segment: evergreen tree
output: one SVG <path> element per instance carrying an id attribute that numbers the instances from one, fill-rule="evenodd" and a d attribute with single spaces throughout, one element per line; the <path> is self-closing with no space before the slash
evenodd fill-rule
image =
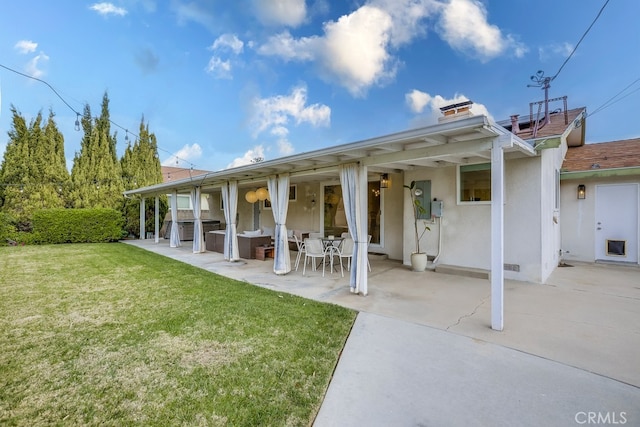
<path id="1" fill-rule="evenodd" d="M 139 137 L 132 146 L 128 145 L 121 160 L 123 179 L 126 190 L 157 184 L 163 180 L 160 163 L 157 151 L 157 141 L 155 135 L 149 132 L 149 126 L 144 124 L 144 116 L 140 122 Z M 139 219 L 140 199 L 125 199 L 124 215 L 126 222 L 125 228 L 128 232 L 137 236 L 139 232 Z M 154 221 L 155 201 L 146 201 L 146 219 L 145 230 L 150 231 L 154 229 Z M 160 201 L 160 217 L 163 218 L 168 208 L 166 196 L 161 196 Z"/>
<path id="2" fill-rule="evenodd" d="M 51 110 L 46 124 L 42 127 L 42 116 L 40 112 L 27 128 L 25 120 L 12 105 L 13 123 L 13 128 L 9 133 L 10 138 L 0 171 L 0 180 L 3 184 L 4 189 L 2 210 L 17 219 L 21 230 L 30 230 L 31 224 L 31 216 L 35 210 L 41 209 L 61 207 L 65 206 L 63 188 L 68 185 L 69 175 L 65 167 L 64 150 L 64 140 L 56 125 L 53 112 Z"/>
<path id="3" fill-rule="evenodd" d="M 122 209 L 124 186 L 122 180 L 121 166 L 116 154 L 116 135 L 110 135 L 109 100 L 106 92 L 103 97 L 101 113 L 100 117 L 92 120 L 89 105 L 85 106 L 82 122 L 84 133 L 81 144 L 80 152 L 75 155 L 71 176 L 73 185 L 72 198 L 72 206 L 78 208 L 105 208 Z"/>

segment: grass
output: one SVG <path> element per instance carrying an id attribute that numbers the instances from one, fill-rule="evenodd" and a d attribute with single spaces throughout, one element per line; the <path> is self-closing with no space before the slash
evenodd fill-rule
<path id="1" fill-rule="evenodd" d="M 0 425 L 140 425 L 287 426 L 310 425 L 320 405 L 340 353 L 355 318 L 355 312 L 333 305 L 323 304 L 226 278 L 131 246 L 116 243 L 12 247 L 0 247 Z"/>

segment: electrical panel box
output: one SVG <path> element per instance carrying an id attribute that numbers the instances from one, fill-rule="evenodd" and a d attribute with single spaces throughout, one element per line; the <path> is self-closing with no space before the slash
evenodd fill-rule
<path id="1" fill-rule="evenodd" d="M 437 200 L 433 200 L 435 201 L 431 201 L 431 216 L 439 218 L 442 217 L 443 213 L 443 201 Z"/>

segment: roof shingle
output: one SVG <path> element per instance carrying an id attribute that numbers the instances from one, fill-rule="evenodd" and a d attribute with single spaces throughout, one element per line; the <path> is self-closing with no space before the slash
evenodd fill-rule
<path id="1" fill-rule="evenodd" d="M 631 167 L 640 167 L 640 138 L 600 143 L 586 144 L 582 146 L 569 148 L 564 160 L 562 170 L 565 172 L 573 172 L 594 170 L 601 169 L 611 169 Z"/>

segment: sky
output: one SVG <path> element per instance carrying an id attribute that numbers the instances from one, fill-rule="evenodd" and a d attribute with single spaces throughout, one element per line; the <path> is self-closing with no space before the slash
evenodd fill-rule
<path id="1" fill-rule="evenodd" d="M 0 5 L 0 155 L 8 145 L 12 105 L 28 120 L 52 110 L 65 140 L 65 153 L 69 169 L 83 134 L 74 130 L 76 117 L 88 103 L 93 114 L 98 116 L 105 91 L 109 96 L 112 131 L 116 131 L 119 156 L 137 134 L 142 118 L 156 136 L 162 165 L 214 171 L 245 164 L 258 157 L 268 160 L 357 141 L 436 123 L 442 106 L 466 100 L 474 101 L 473 111 L 501 121 L 514 114 L 528 115 L 531 102 L 544 100 L 544 91 L 531 76 L 551 77 L 549 98 L 568 97 L 568 109 L 586 107 L 588 115 L 586 127 L 587 144 L 640 137 L 638 114 L 640 107 L 640 2 L 636 0 L 346 0 L 115 0 L 108 2 L 69 0 L 20 0 Z M 554 101 L 551 110 L 562 107 L 561 102 Z"/>

